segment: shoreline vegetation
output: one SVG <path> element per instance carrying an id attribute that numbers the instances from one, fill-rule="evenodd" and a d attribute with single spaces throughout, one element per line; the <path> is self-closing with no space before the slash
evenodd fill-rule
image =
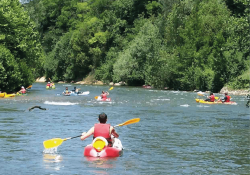
<path id="1" fill-rule="evenodd" d="M 107 84 L 102 81 L 96 80 L 88 77 L 80 81 L 71 81 L 73 82 L 60 81 L 57 83 L 72 83 L 78 85 L 102 85 L 119 86 L 126 86 L 128 85 L 124 82 L 115 83 L 111 82 Z M 250 93 L 250 89 L 236 89 L 238 90 L 228 88 L 227 85 L 220 90 L 219 94 L 225 94 L 223 93 L 227 92 L 231 95 L 248 95 Z M 37 78 L 35 82 L 47 82 L 45 77 L 39 77 L 41 78 Z M 166 88 L 164 88 L 164 90 L 169 90 Z M 205 91 L 208 93 L 209 93 L 209 91 Z M 196 89 L 195 91 L 197 91 Z"/>
<path id="2" fill-rule="evenodd" d="M 190 91 L 196 90 L 209 91 L 216 93 L 220 92 L 224 87 L 228 87 L 227 91 L 237 94 L 229 89 L 249 89 L 250 65 L 250 32 L 248 15 L 250 11 L 248 1 L 244 0 L 177 1 L 151 0 L 124 0 L 120 1 L 100 0 L 12 0 L 10 1 L 0 1 L 3 15 L 0 15 L 0 68 L 0 85 L 1 91 L 10 92 L 17 92 L 22 86 L 27 87 L 33 83 L 36 78 L 45 76 L 46 80 L 52 80 L 60 83 L 65 82 L 78 84 L 113 85 L 117 86 L 124 85 L 148 88 L 171 90 Z M 242 90 L 238 93 L 243 94 Z M 42 79 L 38 81 L 46 81 Z"/>

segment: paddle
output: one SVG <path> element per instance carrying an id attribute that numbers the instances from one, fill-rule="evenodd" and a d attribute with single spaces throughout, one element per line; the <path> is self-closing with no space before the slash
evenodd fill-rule
<path id="1" fill-rule="evenodd" d="M 99 96 L 95 96 L 95 99 L 98 99 Z M 108 90 L 112 90 L 114 88 L 112 87 Z"/>
<path id="2" fill-rule="evenodd" d="M 63 139 L 59 138 L 55 138 L 48 140 L 44 141 L 43 144 L 45 149 L 48 149 L 60 146 L 64 141 L 79 137 L 83 136 L 82 135 L 78 135 L 80 136 L 71 137 Z M 131 119 L 125 122 L 114 126 L 114 127 L 123 126 L 139 122 L 140 120 L 140 118 L 133 118 L 135 119 Z"/>
<path id="3" fill-rule="evenodd" d="M 198 93 L 196 93 L 200 96 L 206 96 L 204 94 Z M 218 98 L 220 97 L 215 97 L 216 100 L 220 99 Z"/>

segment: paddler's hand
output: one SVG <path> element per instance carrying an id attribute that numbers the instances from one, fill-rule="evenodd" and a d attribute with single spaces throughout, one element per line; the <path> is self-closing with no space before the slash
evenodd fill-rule
<path id="1" fill-rule="evenodd" d="M 82 135 L 83 136 L 87 133 L 85 132 L 83 132 Z"/>

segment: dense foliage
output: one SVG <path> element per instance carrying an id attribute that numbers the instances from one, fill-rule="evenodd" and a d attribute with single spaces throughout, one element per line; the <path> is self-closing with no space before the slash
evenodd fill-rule
<path id="1" fill-rule="evenodd" d="M 62 0 L 34 0 L 23 5 L 35 23 L 40 34 L 40 40 L 46 55 L 44 62 L 44 69 L 47 77 L 52 77 L 54 81 L 64 80 L 69 81 L 84 77 L 93 73 L 97 79 L 107 82 L 115 82 L 124 81 L 131 85 L 137 85 L 148 84 L 157 88 L 168 87 L 172 89 L 189 90 L 193 89 L 218 91 L 227 83 L 233 85 L 249 69 L 250 49 L 249 8 L 250 0 L 188 0 L 182 1 L 176 0 Z"/>
<path id="2" fill-rule="evenodd" d="M 26 86 L 31 85 L 35 78 L 43 69 L 41 66 L 40 68 L 36 65 L 41 65 L 42 55 L 42 48 L 40 44 L 39 38 L 39 34 L 36 30 L 35 23 L 31 21 L 29 15 L 24 10 L 18 0 L 1 0 L 0 3 L 0 86 L 1 90 L 9 92 L 17 90 L 20 90 L 21 86 Z"/>

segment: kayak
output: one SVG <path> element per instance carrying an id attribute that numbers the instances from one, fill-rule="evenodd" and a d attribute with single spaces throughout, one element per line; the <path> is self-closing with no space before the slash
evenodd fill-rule
<path id="1" fill-rule="evenodd" d="M 233 101 L 227 102 L 217 101 L 213 102 L 205 101 L 202 99 L 196 99 L 197 104 L 198 103 L 209 104 L 226 104 L 233 105 L 237 105 L 237 103 Z"/>
<path id="2" fill-rule="evenodd" d="M 102 137 L 96 137 L 91 144 L 87 145 L 84 150 L 83 155 L 87 157 L 118 157 L 122 155 L 123 153 L 123 147 L 120 140 L 116 138 L 113 139 L 113 145 L 112 147 L 108 147 L 108 143 L 106 139 Z"/>
<path id="3" fill-rule="evenodd" d="M 46 89 L 55 89 L 55 85 L 51 86 L 50 88 L 50 86 L 46 86 Z"/>
<path id="4" fill-rule="evenodd" d="M 0 93 L 0 98 L 4 98 L 15 97 L 16 94 L 8 94 L 4 92 L 5 93 Z"/>
<path id="5" fill-rule="evenodd" d="M 75 96 L 80 95 L 87 95 L 91 92 L 88 91 L 75 93 L 74 91 L 70 91 L 72 92 L 69 94 L 73 95 L 77 95 Z"/>
<path id="6" fill-rule="evenodd" d="M 17 92 L 16 95 L 19 96 L 23 95 L 27 95 L 27 93 L 23 93 Z"/>
<path id="7" fill-rule="evenodd" d="M 102 99 L 101 96 L 98 96 L 97 101 L 105 101 L 110 102 L 111 100 L 111 98 Z"/>

